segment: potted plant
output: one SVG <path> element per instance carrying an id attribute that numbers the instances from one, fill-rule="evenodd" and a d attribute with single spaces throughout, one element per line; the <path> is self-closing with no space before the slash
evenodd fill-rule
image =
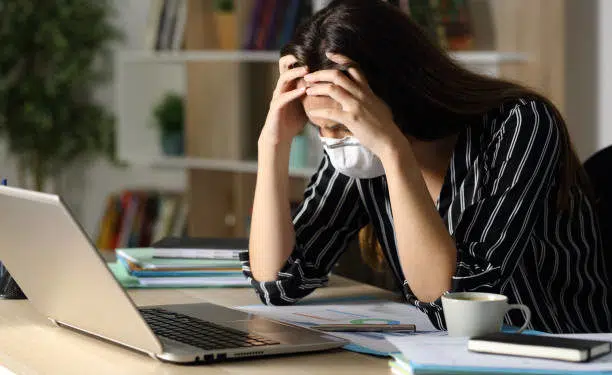
<path id="1" fill-rule="evenodd" d="M 215 0 L 213 16 L 215 26 L 217 34 L 218 48 L 225 50 L 234 50 L 238 48 L 238 28 L 236 12 L 234 0 Z"/>
<path id="2" fill-rule="evenodd" d="M 0 43 L 2 50 L 0 57 L 0 136 L 6 143 L 11 156 L 16 159 L 19 173 L 19 186 L 26 187 L 26 181 L 33 181 L 33 189 L 43 191 L 50 177 L 57 177 L 73 163 L 91 160 L 103 154 L 114 160 L 114 120 L 109 110 L 94 99 L 93 90 L 110 78 L 110 45 L 122 37 L 111 21 L 116 15 L 111 0 L 71 0 L 40 2 L 33 6 L 31 0 L 11 0 L 0 6 Z"/>
<path id="3" fill-rule="evenodd" d="M 156 105 L 153 113 L 156 124 L 159 130 L 161 147 L 164 154 L 171 156 L 182 156 L 184 153 L 184 100 L 182 95 L 174 92 L 167 92 L 164 96 Z"/>

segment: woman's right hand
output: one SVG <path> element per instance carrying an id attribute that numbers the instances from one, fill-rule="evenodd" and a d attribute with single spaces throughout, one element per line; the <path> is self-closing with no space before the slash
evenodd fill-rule
<path id="1" fill-rule="evenodd" d="M 290 144 L 293 138 L 301 132 L 307 121 L 307 117 L 302 106 L 301 102 L 297 99 L 304 95 L 306 87 L 297 87 L 296 83 L 298 79 L 308 73 L 307 67 L 288 68 L 298 60 L 292 55 L 287 55 L 279 58 L 279 69 L 280 75 L 270 103 L 269 109 L 265 124 L 260 135 L 260 141 L 272 142 L 274 144 L 284 143 L 285 144 Z"/>

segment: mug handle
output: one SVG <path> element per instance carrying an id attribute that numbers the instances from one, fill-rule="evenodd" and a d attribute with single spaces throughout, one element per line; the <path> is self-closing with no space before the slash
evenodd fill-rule
<path id="1" fill-rule="evenodd" d="M 522 327 L 521 326 L 517 332 L 518 333 L 522 333 L 526 328 L 530 322 L 531 316 L 531 312 L 528 306 L 521 304 L 512 304 L 507 307 L 506 313 L 507 313 L 511 310 L 516 309 L 522 310 L 525 316 L 525 322 Z"/>

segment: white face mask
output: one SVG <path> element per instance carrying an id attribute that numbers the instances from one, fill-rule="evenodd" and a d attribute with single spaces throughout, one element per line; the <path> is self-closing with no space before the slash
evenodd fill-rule
<path id="1" fill-rule="evenodd" d="M 350 177 L 361 178 L 373 178 L 381 176 L 385 174 L 384 168 L 382 163 L 378 157 L 365 147 L 355 138 L 349 136 L 341 139 L 321 137 L 320 138 L 333 166 L 341 173 Z"/>

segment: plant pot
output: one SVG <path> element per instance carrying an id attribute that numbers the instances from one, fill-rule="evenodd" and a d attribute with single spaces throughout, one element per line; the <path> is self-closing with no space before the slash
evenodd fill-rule
<path id="1" fill-rule="evenodd" d="M 161 132 L 161 144 L 163 153 L 168 156 L 184 156 L 184 131 L 174 131 L 172 132 Z"/>
<path id="2" fill-rule="evenodd" d="M 308 137 L 304 135 L 298 135 L 293 138 L 290 151 L 289 168 L 304 168 L 307 166 L 308 156 Z"/>
<path id="3" fill-rule="evenodd" d="M 217 33 L 218 47 L 223 50 L 234 50 L 238 49 L 238 40 L 237 33 L 238 29 L 237 18 L 235 12 L 222 12 L 216 11 L 214 14 L 214 21 Z"/>

